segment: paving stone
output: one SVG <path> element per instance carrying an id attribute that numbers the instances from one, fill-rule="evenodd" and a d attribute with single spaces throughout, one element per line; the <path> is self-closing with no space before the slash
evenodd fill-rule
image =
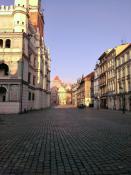
<path id="1" fill-rule="evenodd" d="M 0 125 L 0 175 L 107 175 L 127 175 L 131 174 L 131 115 L 130 113 L 124 115 L 120 112 L 114 111 L 87 109 L 81 110 L 73 108 L 60 108 L 54 109 L 40 111 L 19 115 L 0 115 Z"/>

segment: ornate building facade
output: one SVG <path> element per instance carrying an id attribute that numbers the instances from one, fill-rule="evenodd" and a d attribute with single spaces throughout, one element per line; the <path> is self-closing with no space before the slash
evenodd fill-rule
<path id="1" fill-rule="evenodd" d="M 23 0 L 25 1 L 18 0 L 14 0 L 14 6 L 1 6 L 0 9 L 0 71 L 0 113 L 18 113 L 28 111 L 28 110 L 45 108 L 50 106 L 50 55 L 49 51 L 45 45 L 44 38 L 44 17 L 41 11 L 41 0 Z"/>
<path id="2" fill-rule="evenodd" d="M 57 76 L 52 80 L 51 85 L 51 104 L 54 105 L 67 105 L 71 104 L 71 98 L 72 100 L 71 95 L 72 95 L 71 90 L 71 85 L 66 83 L 62 82 L 58 76 Z"/>
<path id="3" fill-rule="evenodd" d="M 131 111 L 131 44 L 129 44 L 124 50 L 117 55 L 115 61 L 116 59 L 116 103 L 116 109 L 124 109 L 130 111 Z"/>
<path id="4" fill-rule="evenodd" d="M 126 43 L 124 44 L 118 45 L 118 46 L 108 50 L 102 54 L 99 58 L 99 63 L 97 63 L 94 72 L 95 72 L 94 85 L 94 99 L 95 103 L 94 107 L 97 108 L 104 108 L 120 110 L 126 110 L 131 111 L 131 45 L 130 43 Z"/>
<path id="5" fill-rule="evenodd" d="M 86 107 L 90 107 L 94 105 L 94 72 L 91 72 L 91 73 L 85 76 L 86 77 L 82 76 L 82 78 L 78 79 L 77 84 L 76 82 L 73 86 L 72 84 L 72 103 L 74 106 L 78 106 L 82 104 L 86 106 Z"/>

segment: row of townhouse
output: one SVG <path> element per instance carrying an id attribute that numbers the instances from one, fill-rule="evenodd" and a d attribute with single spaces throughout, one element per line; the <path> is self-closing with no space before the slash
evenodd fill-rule
<path id="1" fill-rule="evenodd" d="M 91 72 L 91 73 L 84 77 L 83 75 L 77 82 L 78 83 L 73 84 L 72 87 L 72 104 L 76 106 L 80 106 L 78 105 L 83 104 L 87 106 L 88 107 L 93 105 L 94 93 L 94 72 Z"/>
<path id="2" fill-rule="evenodd" d="M 131 43 L 126 43 L 128 44 L 123 44 L 116 47 L 112 49 L 109 49 L 106 51 L 99 57 L 98 62 L 95 67 L 94 74 L 94 107 L 97 108 L 104 108 L 120 110 L 122 109 L 125 110 L 131 110 Z"/>

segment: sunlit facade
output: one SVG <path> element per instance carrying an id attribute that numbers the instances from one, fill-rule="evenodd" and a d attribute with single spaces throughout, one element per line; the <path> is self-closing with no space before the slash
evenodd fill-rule
<path id="1" fill-rule="evenodd" d="M 96 65 L 94 72 L 95 72 L 94 85 L 94 107 L 97 108 L 106 108 L 114 110 L 123 110 L 123 109 L 127 110 L 131 110 L 131 44 L 125 43 L 127 44 L 123 44 L 119 45 L 112 49 L 109 49 L 100 56 L 98 60 L 99 61 Z"/>
<path id="2" fill-rule="evenodd" d="M 67 103 L 67 96 L 66 89 L 62 86 L 58 89 L 58 93 L 59 105 L 66 105 Z"/>
<path id="3" fill-rule="evenodd" d="M 110 49 L 109 49 L 104 52 L 102 54 L 99 58 L 98 61 L 99 59 L 99 72 L 100 70 L 99 75 L 98 83 L 99 87 L 99 96 L 100 94 L 99 98 L 100 102 L 100 107 L 103 108 L 107 108 L 107 78 L 106 74 L 107 70 L 107 57 L 108 53 L 112 50 Z"/>
<path id="4" fill-rule="evenodd" d="M 76 84 L 73 85 L 75 86 L 72 86 L 72 99 L 73 105 L 78 106 L 82 104 L 83 104 L 88 107 L 91 106 L 93 106 L 94 102 L 94 72 L 91 72 L 91 73 L 84 77 L 83 75 L 82 78 L 78 79 Z"/>
<path id="5" fill-rule="evenodd" d="M 50 106 L 50 56 L 49 49 L 45 46 L 44 39 L 44 19 L 43 15 L 41 11 L 41 2 L 37 0 L 25 0 L 23 1 L 19 0 L 15 0 L 14 6 L 1 6 L 0 9 L 0 71 L 0 113 L 16 113 L 29 111 L 29 110 L 45 108 Z"/>
<path id="6" fill-rule="evenodd" d="M 51 104 L 52 106 L 59 105 L 70 105 L 72 102 L 72 100 L 71 95 L 72 97 L 71 89 L 71 85 L 67 83 L 62 82 L 60 78 L 58 77 L 60 76 L 54 76 L 56 77 L 52 80 L 51 85 Z"/>
<path id="7" fill-rule="evenodd" d="M 117 110 L 125 108 L 125 110 L 131 111 L 131 44 L 129 44 L 122 52 L 117 55 L 116 60 L 116 108 Z"/>
<path id="8" fill-rule="evenodd" d="M 107 100 L 107 105 L 108 109 L 117 109 L 118 102 L 116 97 L 117 89 L 116 91 L 117 86 L 116 73 L 116 58 L 118 55 L 119 54 L 129 45 L 127 44 L 121 44 L 123 45 L 119 45 L 111 50 L 107 55 L 106 58 L 107 67 L 106 76 L 106 80 L 107 84 L 106 82 L 107 90 L 106 88 Z"/>

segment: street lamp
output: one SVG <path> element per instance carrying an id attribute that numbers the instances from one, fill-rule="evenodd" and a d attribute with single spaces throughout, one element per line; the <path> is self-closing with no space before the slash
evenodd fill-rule
<path id="1" fill-rule="evenodd" d="M 122 101 L 122 111 L 124 115 L 125 112 L 125 92 L 124 87 L 120 86 L 121 93 Z"/>

